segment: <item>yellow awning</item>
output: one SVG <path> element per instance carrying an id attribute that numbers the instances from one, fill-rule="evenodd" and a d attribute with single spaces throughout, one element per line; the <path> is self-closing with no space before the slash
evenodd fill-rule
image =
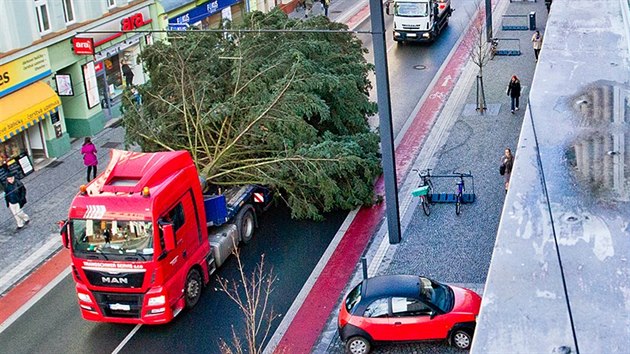
<path id="1" fill-rule="evenodd" d="M 0 99 L 0 142 L 5 141 L 38 122 L 50 116 L 50 114 L 56 111 L 61 102 L 55 91 L 44 82 L 39 81 L 8 95 Z"/>

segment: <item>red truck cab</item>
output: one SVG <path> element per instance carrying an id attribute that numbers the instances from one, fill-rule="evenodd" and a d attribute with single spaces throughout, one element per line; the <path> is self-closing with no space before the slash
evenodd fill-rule
<path id="1" fill-rule="evenodd" d="M 72 270 L 82 315 L 87 320 L 105 322 L 155 324 L 168 322 L 184 308 L 194 306 L 199 299 L 203 287 L 216 267 L 208 237 L 204 200 L 197 170 L 189 153 L 185 151 L 146 153 L 112 150 L 111 160 L 105 171 L 77 194 L 69 208 L 69 217 L 62 228 L 62 242 L 71 250 Z"/>

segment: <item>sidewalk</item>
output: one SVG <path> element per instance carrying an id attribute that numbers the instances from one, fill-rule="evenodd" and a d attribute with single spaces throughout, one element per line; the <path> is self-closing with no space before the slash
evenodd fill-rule
<path id="1" fill-rule="evenodd" d="M 47 166 L 25 177 L 22 181 L 26 185 L 28 202 L 24 209 L 32 220 L 24 229 L 17 231 L 15 221 L 8 208 L 0 207 L 0 277 L 0 297 L 4 296 L 12 287 L 60 249 L 61 245 L 57 222 L 66 218 L 69 205 L 77 192 L 80 185 L 86 183 L 86 171 L 80 151 L 83 140 L 79 139 L 72 142 L 72 146 L 70 151 Z M 106 128 L 94 137 L 93 141 L 97 148 L 99 161 L 99 172 L 103 170 L 109 161 L 109 149 L 114 148 L 123 148 L 124 136 L 124 131 L 122 127 L 116 127 L 116 120 L 110 120 L 112 127 Z"/>
<path id="2" fill-rule="evenodd" d="M 419 135 L 421 150 L 415 151 L 413 167 L 418 169 L 433 168 L 435 173 L 449 173 L 455 169 L 462 171 L 473 170 L 477 199 L 474 204 L 463 206 L 463 215 L 456 217 L 451 204 L 436 204 L 429 218 L 425 217 L 409 193 L 419 182 L 418 176 L 413 173 L 408 174 L 399 189 L 402 230 L 402 243 L 389 246 L 386 223 L 382 224 L 364 253 L 369 262 L 368 271 L 369 276 L 385 274 L 421 274 L 470 288 L 482 294 L 504 200 L 503 178 L 498 175 L 497 167 L 504 148 L 511 147 L 515 153 L 531 84 L 536 66 L 531 40 L 533 30 L 502 31 L 501 18 L 503 14 L 525 16 L 535 10 L 537 28 L 544 35 L 547 12 L 543 2 L 498 0 L 493 5 L 494 37 L 520 40 L 520 56 L 497 56 L 484 67 L 484 85 L 488 109 L 482 116 L 475 111 L 477 68 L 469 60 L 465 49 L 455 47 L 445 69 L 435 79 L 412 115 L 415 121 L 397 146 L 397 158 L 400 148 L 414 131 L 413 124 L 426 118 L 427 111 L 437 111 L 439 116 L 426 135 Z M 275 335 L 267 351 L 279 352 L 304 351 L 309 345 L 305 337 L 308 331 L 305 327 L 313 327 L 313 317 L 324 310 L 329 320 L 310 350 L 316 353 L 343 353 L 343 346 L 337 334 L 337 317 L 340 297 L 333 309 L 323 300 L 310 296 L 301 300 L 308 306 L 294 304 L 295 316 L 283 333 Z M 441 343 L 388 345 L 375 348 L 378 353 L 419 352 L 448 353 L 457 351 Z M 506 87 L 512 74 L 520 77 L 522 88 L 520 110 L 512 114 L 510 110 L 510 100 L 506 93 Z M 330 274 L 341 272 L 337 265 L 328 263 L 312 282 L 340 278 Z M 439 106 L 432 101 L 444 95 L 439 89 L 460 72 L 461 76 Z M 355 265 L 354 274 L 341 293 L 330 296 L 342 296 L 362 279 L 360 265 Z M 468 62 L 460 67 L 453 63 L 458 61 Z M 399 171 L 401 161 L 397 160 Z"/>

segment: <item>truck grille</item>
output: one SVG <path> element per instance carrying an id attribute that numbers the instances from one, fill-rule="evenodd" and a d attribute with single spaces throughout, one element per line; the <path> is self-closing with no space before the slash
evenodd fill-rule
<path id="1" fill-rule="evenodd" d="M 102 312 L 107 317 L 130 318 L 140 318 L 143 302 L 144 294 L 127 294 L 113 293 L 95 292 L 93 293 Z"/>
<path id="2" fill-rule="evenodd" d="M 420 29 L 420 25 L 410 25 L 402 24 L 403 31 L 404 30 L 418 30 Z"/>
<path id="3" fill-rule="evenodd" d="M 114 274 L 102 271 L 83 269 L 90 284 L 97 286 L 101 286 L 123 288 L 138 288 L 142 287 L 145 273 L 143 272 L 134 272 Z"/>

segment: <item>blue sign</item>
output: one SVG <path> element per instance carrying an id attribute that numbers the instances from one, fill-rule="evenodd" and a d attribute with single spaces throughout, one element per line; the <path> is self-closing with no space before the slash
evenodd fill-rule
<path id="1" fill-rule="evenodd" d="M 214 0 L 209 2 L 202 5 L 198 6 L 187 12 L 175 18 L 169 20 L 169 26 L 176 24 L 193 24 L 198 22 L 220 11 L 225 8 L 234 5 L 242 0 Z"/>
<path id="2" fill-rule="evenodd" d="M 169 23 L 168 30 L 173 31 L 185 31 L 188 29 L 189 25 L 186 23 Z"/>

